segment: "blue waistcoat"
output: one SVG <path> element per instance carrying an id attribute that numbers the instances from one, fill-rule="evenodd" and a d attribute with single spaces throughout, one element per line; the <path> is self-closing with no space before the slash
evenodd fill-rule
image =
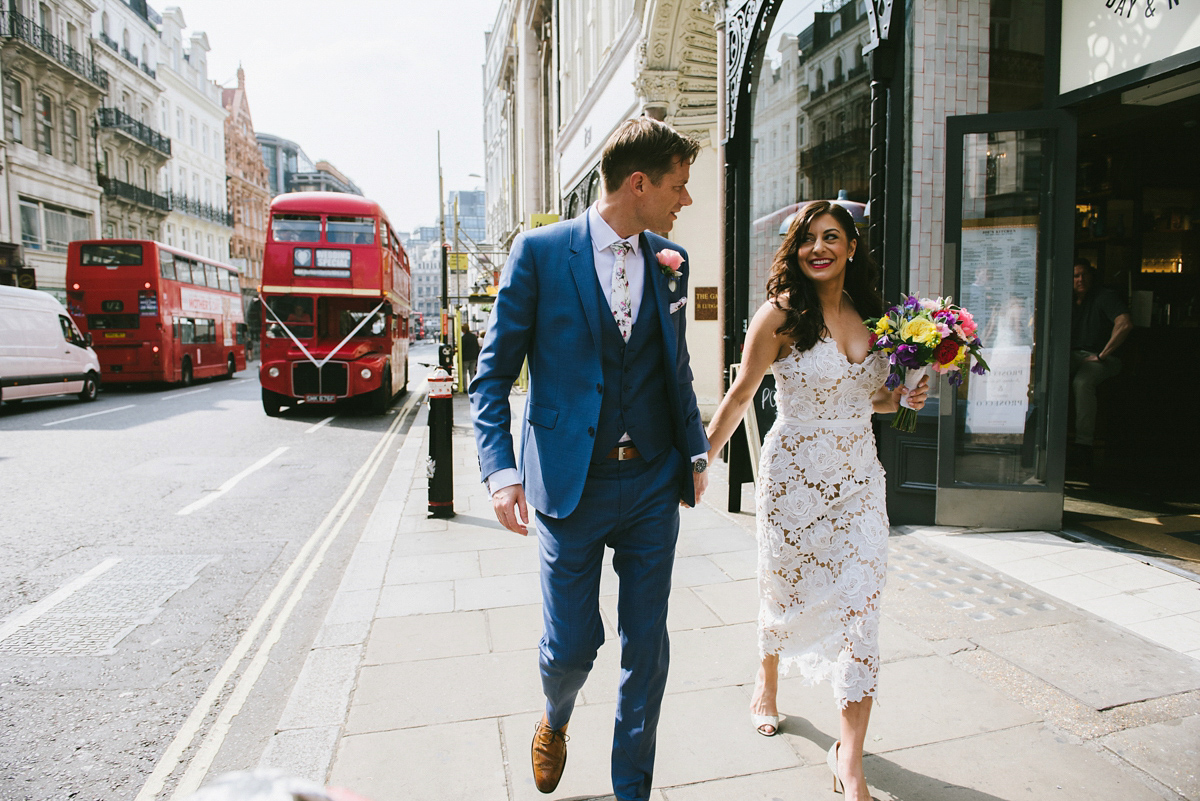
<path id="1" fill-rule="evenodd" d="M 652 302 L 649 283 L 653 278 L 647 266 L 646 294 L 627 344 L 623 339 L 606 301 L 606 292 L 599 293 L 601 314 L 603 393 L 592 461 L 604 459 L 627 431 L 640 454 L 648 462 L 672 446 L 672 424 L 663 369 L 663 337 L 656 303 Z"/>

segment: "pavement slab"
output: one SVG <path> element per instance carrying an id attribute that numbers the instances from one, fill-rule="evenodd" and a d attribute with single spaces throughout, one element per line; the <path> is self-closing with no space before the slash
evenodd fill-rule
<path id="1" fill-rule="evenodd" d="M 972 675 L 954 666 L 945 658 L 934 656 L 906 660 L 885 665 L 881 670 L 879 692 L 874 704 L 866 746 L 867 750 L 879 753 L 997 731 L 1038 721 L 1039 715 L 1004 696 Z M 783 678 L 780 683 L 779 710 L 794 719 L 785 723 L 784 731 L 790 731 L 804 720 L 824 735 L 824 747 L 828 748 L 839 732 L 839 716 L 829 684 L 805 686 L 802 678 Z"/>
<path id="2" fill-rule="evenodd" d="M 727 625 L 757 621 L 759 605 L 757 579 L 752 578 L 736 581 L 731 581 L 713 585 L 698 586 L 693 589 L 699 598 Z"/>
<path id="3" fill-rule="evenodd" d="M 380 801 L 446 801 L 450 798 L 477 801 L 509 801 L 499 731 L 495 719 L 483 719 L 405 729 L 348 735 L 343 738 L 330 774 L 329 785 L 351 788 L 359 795 Z"/>
<path id="4" fill-rule="evenodd" d="M 883 801 L 1017 801 L 1021 799 L 1061 799 L 1065 801 L 1162 801 L 1163 796 L 1131 771 L 1122 768 L 1072 738 L 1060 735 L 1042 724 L 1033 724 L 972 737 L 949 739 L 926 746 L 866 756 L 863 767 L 876 797 Z"/>
<path id="5" fill-rule="evenodd" d="M 387 562 L 387 571 L 383 585 L 413 584 L 481 577 L 479 559 L 474 551 L 428 554 L 396 557 Z"/>
<path id="6" fill-rule="evenodd" d="M 1151 775 L 1168 787 L 1187 798 L 1200 798 L 1200 716 L 1191 716 L 1115 733 L 1099 740 L 1103 745 L 1126 761 Z"/>
<path id="7" fill-rule="evenodd" d="M 545 703 L 538 672 L 536 648 L 531 650 L 365 666 L 359 672 L 358 683 L 346 724 L 346 732 L 354 734 L 494 717 L 543 709 Z"/>
<path id="8" fill-rule="evenodd" d="M 443 658 L 487 653 L 489 649 L 486 618 L 483 612 L 475 611 L 376 619 L 362 664 L 370 665 Z"/>
<path id="9" fill-rule="evenodd" d="M 979 636 L 973 639 L 980 645 L 1097 710 L 1102 710 L 1121 705 L 1200 688 L 1200 662 L 1184 655 L 1153 645 L 1119 628 L 1086 618 L 1043 628 Z"/>

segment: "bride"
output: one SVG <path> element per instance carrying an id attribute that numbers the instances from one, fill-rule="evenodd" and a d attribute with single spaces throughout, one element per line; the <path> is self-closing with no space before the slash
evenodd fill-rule
<path id="1" fill-rule="evenodd" d="M 885 579 L 889 525 L 886 512 L 884 471 L 877 458 L 870 414 L 895 412 L 905 388 L 883 388 L 890 368 L 884 355 L 870 352 L 869 332 L 862 319 L 881 315 L 884 306 L 877 286 L 879 272 L 859 238 L 853 219 L 843 207 L 822 200 L 805 206 L 796 217 L 774 259 L 767 287 L 767 299 L 750 324 L 740 371 L 708 428 L 710 464 L 737 426 L 768 368 L 776 378 L 778 415 L 763 444 L 756 495 L 760 608 L 758 634 L 761 662 L 751 707 L 752 719 L 760 734 L 772 737 L 778 730 L 777 690 L 779 673 L 795 669 L 807 684 L 830 681 L 840 712 L 840 734 L 828 754 L 835 792 L 844 788 L 847 799 L 866 801 L 870 796 L 862 765 L 863 748 L 879 670 L 879 602 Z M 922 408 L 928 392 L 928 378 L 908 396 L 911 407 Z"/>

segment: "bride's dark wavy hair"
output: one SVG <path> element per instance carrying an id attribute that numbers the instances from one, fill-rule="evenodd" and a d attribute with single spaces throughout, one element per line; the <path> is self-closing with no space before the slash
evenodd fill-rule
<path id="1" fill-rule="evenodd" d="M 856 242 L 853 260 L 846 265 L 844 286 L 858 314 L 864 318 L 882 316 L 884 305 L 878 286 L 880 271 L 860 237 L 851 214 L 842 206 L 826 201 L 815 201 L 806 205 L 798 212 L 774 258 L 766 288 L 768 301 L 786 312 L 786 320 L 775 333 L 794 339 L 797 350 L 805 351 L 813 347 L 819 339 L 828 333 L 815 285 L 802 271 L 798 262 L 797 254 L 807 235 L 813 220 L 824 214 L 832 215 L 850 242 Z M 782 305 L 778 299 L 782 295 L 788 296 L 787 306 Z"/>

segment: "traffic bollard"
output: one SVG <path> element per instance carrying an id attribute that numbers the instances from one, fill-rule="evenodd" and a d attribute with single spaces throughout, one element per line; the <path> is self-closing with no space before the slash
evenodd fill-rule
<path id="1" fill-rule="evenodd" d="M 449 373 L 439 366 L 428 379 L 429 389 L 429 459 L 427 464 L 428 482 L 428 514 L 434 518 L 451 518 L 455 516 L 453 505 L 453 444 L 452 439 L 453 417 L 453 380 Z"/>

